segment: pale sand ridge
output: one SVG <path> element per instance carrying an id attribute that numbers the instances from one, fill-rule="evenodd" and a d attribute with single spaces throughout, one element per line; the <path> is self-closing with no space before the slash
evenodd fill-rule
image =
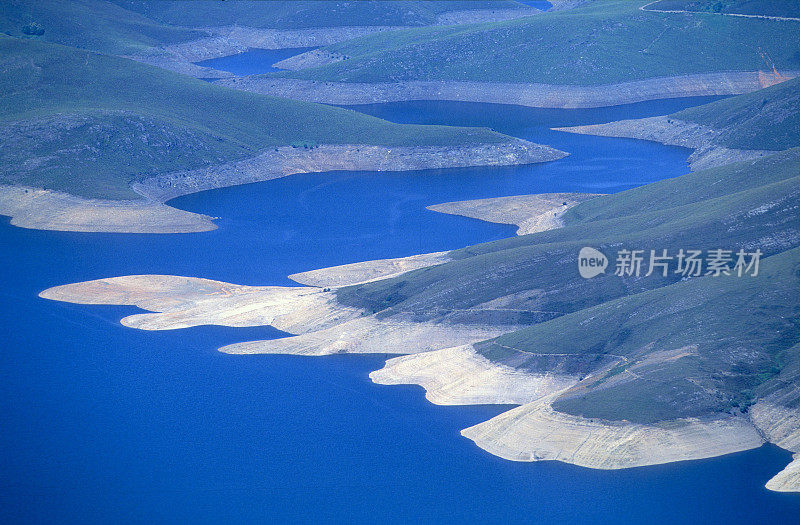
<path id="1" fill-rule="evenodd" d="M 436 252 L 405 257 L 360 262 L 297 273 L 288 276 L 291 280 L 307 286 L 328 287 L 341 287 L 393 277 L 412 270 L 441 264 L 451 260 L 446 252 Z"/>
<path id="2" fill-rule="evenodd" d="M 517 235 L 523 235 L 560 228 L 563 224 L 561 218 L 566 211 L 580 202 L 600 196 L 600 194 L 574 193 L 547 193 L 543 194 L 524 195 L 451 202 L 428 206 L 427 209 L 438 212 L 468 217 L 501 224 L 512 224 L 518 226 Z"/>

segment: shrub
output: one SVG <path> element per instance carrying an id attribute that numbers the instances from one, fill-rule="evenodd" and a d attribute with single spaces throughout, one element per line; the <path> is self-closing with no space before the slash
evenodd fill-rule
<path id="1" fill-rule="evenodd" d="M 22 27 L 23 34 L 35 36 L 39 36 L 43 35 L 45 31 L 43 27 L 36 22 L 32 22 Z"/>

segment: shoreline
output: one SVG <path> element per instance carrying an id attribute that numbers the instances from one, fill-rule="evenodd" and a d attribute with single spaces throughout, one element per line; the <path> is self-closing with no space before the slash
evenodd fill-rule
<path id="1" fill-rule="evenodd" d="M 553 128 L 556 131 L 588 135 L 645 140 L 672 146 L 686 147 L 694 150 L 688 160 L 691 170 L 695 171 L 720 166 L 734 162 L 756 159 L 777 152 L 766 150 L 747 150 L 726 148 L 715 144 L 714 141 L 719 132 L 707 126 L 662 116 L 623 120 L 600 124 Z"/>
<path id="2" fill-rule="evenodd" d="M 149 178 L 132 186 L 136 192 L 161 203 L 183 195 L 211 189 L 270 180 L 294 174 L 345 170 L 350 171 L 411 171 L 433 169 L 490 166 L 508 166 L 552 161 L 565 157 L 568 153 L 546 146 L 515 138 L 502 142 L 452 146 L 391 146 L 348 144 L 338 145 L 324 144 L 307 149 L 284 146 L 270 149 L 254 157 L 210 167 L 169 173 Z"/>
<path id="3" fill-rule="evenodd" d="M 750 92 L 778 82 L 774 75 L 758 71 L 703 73 L 645 79 L 602 85 L 556 85 L 536 83 L 500 83 L 469 81 L 417 81 L 370 83 L 329 82 L 255 75 L 221 79 L 216 83 L 230 88 L 303 101 L 341 105 L 352 105 L 421 100 L 438 100 L 506 104 L 540 108 L 572 109 L 606 107 L 662 99 L 702 96 L 736 95 Z M 783 72 L 783 79 L 795 78 L 800 72 Z"/>
<path id="4" fill-rule="evenodd" d="M 432 205 L 427 207 L 430 211 L 467 217 L 489 222 L 513 225 L 519 227 L 515 235 L 524 235 L 556 229 L 564 226 L 561 218 L 566 211 L 583 201 L 602 196 L 604 194 L 572 193 L 544 193 L 540 194 L 523 195 L 451 202 Z"/>
<path id="5" fill-rule="evenodd" d="M 559 150 L 520 139 L 512 139 L 504 142 L 457 146 L 426 146 L 322 145 L 309 149 L 286 146 L 270 149 L 254 157 L 219 165 L 158 175 L 133 184 L 132 188 L 143 196 L 143 200 L 113 200 L 84 198 L 61 192 L 18 186 L 0 186 L 0 215 L 10 216 L 12 225 L 33 229 L 64 231 L 118 233 L 194 233 L 217 229 L 211 217 L 178 209 L 165 203 L 171 199 L 195 192 L 275 179 L 295 174 L 343 170 L 362 171 L 409 171 L 444 168 L 527 164 L 557 160 L 569 154 Z"/>
<path id="6" fill-rule="evenodd" d="M 200 78 L 223 78 L 234 77 L 232 73 L 194 64 L 200 61 L 243 53 L 251 48 L 264 49 L 280 49 L 304 47 L 315 47 L 320 48 L 353 39 L 381 32 L 450 25 L 508 20 L 540 14 L 541 10 L 528 6 L 517 8 L 460 10 L 441 13 L 433 24 L 414 26 L 337 26 L 290 29 L 260 28 L 236 25 L 217 27 L 199 27 L 193 29 L 207 33 L 206 37 L 184 42 L 152 48 L 138 54 L 126 56 L 130 59 Z M 555 3 L 563 4 L 562 9 L 571 7 L 568 1 Z"/>
<path id="7" fill-rule="evenodd" d="M 765 441 L 747 418 L 728 416 L 678 419 L 650 425 L 582 418 L 553 410 L 550 403 L 559 393 L 555 393 L 506 412 L 487 421 L 462 430 L 461 434 L 486 451 L 505 459 L 524 462 L 554 460 L 594 469 L 611 470 L 710 458 L 760 447 Z"/>
<path id="8" fill-rule="evenodd" d="M 217 349 L 228 354 L 285 354 L 315 356 L 343 353 L 407 354 L 387 360 L 384 366 L 370 374 L 371 381 L 383 385 L 416 384 L 424 387 L 428 401 L 441 405 L 508 404 L 520 405 L 460 433 L 491 454 L 513 461 L 555 460 L 595 469 L 618 469 L 708 458 L 756 448 L 768 441 L 788 450 L 800 448 L 800 413 L 761 402 L 753 407 L 750 417 L 718 414 L 643 424 L 587 418 L 559 412 L 550 407 L 556 397 L 593 377 L 581 378 L 565 375 L 533 373 L 493 362 L 475 352 L 474 343 L 516 329 L 512 327 L 493 327 L 411 322 L 398 317 L 382 319 L 336 302 L 335 291 L 313 287 L 244 286 L 198 278 L 158 275 L 133 275 L 52 287 L 39 293 L 42 298 L 81 304 L 135 305 L 147 311 L 122 318 L 122 325 L 143 330 L 169 330 L 202 325 L 241 327 L 267 325 L 297 335 L 276 339 L 236 343 Z M 800 462 L 796 459 L 767 483 L 769 490 L 800 492 Z M 396 259 L 384 263 L 387 269 L 396 268 Z M 372 261 L 373 267 L 381 267 L 381 261 Z M 342 275 L 340 266 L 331 275 Z"/>
<path id="9" fill-rule="evenodd" d="M 28 229 L 93 233 L 199 233 L 216 229 L 213 218 L 206 215 L 181 210 L 153 200 L 130 201 L 124 200 L 120 201 L 84 198 L 61 192 L 28 187 L 0 185 L 0 215 L 9 216 L 11 225 Z"/>

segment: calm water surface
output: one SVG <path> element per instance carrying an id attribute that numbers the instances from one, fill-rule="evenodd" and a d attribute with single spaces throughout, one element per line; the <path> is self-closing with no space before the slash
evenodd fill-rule
<path id="1" fill-rule="evenodd" d="M 520 0 L 520 3 L 530 6 L 543 11 L 547 11 L 553 7 L 552 3 L 546 0 L 530 0 L 526 1 L 524 0 Z"/>
<path id="2" fill-rule="evenodd" d="M 273 67 L 275 63 L 316 48 L 312 47 L 304 47 L 302 48 L 267 49 L 253 48 L 239 54 L 215 58 L 198 62 L 194 64 L 232 73 L 239 76 L 279 71 L 282 69 Z"/>
<path id="3" fill-rule="evenodd" d="M 86 234 L 25 230 L 0 224 L 1 320 L 4 329 L 0 371 L 0 449 L 0 519 L 4 522 L 197 522 L 286 520 L 291 521 L 497 521 L 554 523 L 729 522 L 788 523 L 800 516 L 800 496 L 770 493 L 762 485 L 789 462 L 790 454 L 772 446 L 710 460 L 608 472 L 555 463 L 513 463 L 487 454 L 459 435 L 460 430 L 500 413 L 505 407 L 440 407 L 427 403 L 419 386 L 374 386 L 366 376 L 384 362 L 383 356 L 236 356 L 217 353 L 216 348 L 236 341 L 282 336 L 270 327 L 238 329 L 211 326 L 164 332 L 146 332 L 122 327 L 117 321 L 137 308 L 71 305 L 39 299 L 36 293 L 49 286 L 116 275 L 154 273 L 188 275 L 248 284 L 291 284 L 286 274 L 347 262 L 448 249 L 512 235 L 515 228 L 430 212 L 424 206 L 445 201 L 548 191 L 613 192 L 686 172 L 687 150 L 639 141 L 579 136 L 550 131 L 549 127 L 668 113 L 702 99 L 648 103 L 600 110 L 536 110 L 506 106 L 442 103 L 391 104 L 358 108 L 398 121 L 481 125 L 550 144 L 573 154 L 554 163 L 520 167 L 441 170 L 411 173 L 336 173 L 300 175 L 263 183 L 204 192 L 172 201 L 177 207 L 221 217 L 218 231 L 197 234 L 167 235 Z"/>

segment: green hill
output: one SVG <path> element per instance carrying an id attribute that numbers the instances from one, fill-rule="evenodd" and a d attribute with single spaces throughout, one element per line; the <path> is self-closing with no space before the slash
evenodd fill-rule
<path id="1" fill-rule="evenodd" d="M 703 124 L 721 132 L 715 139 L 716 143 L 730 148 L 747 149 L 783 150 L 800 145 L 800 77 L 764 89 L 681 111 L 672 115 L 676 119 Z"/>
<path id="2" fill-rule="evenodd" d="M 704 12 L 775 16 L 786 17 L 800 17 L 800 5 L 794 0 L 661 0 L 649 6 L 654 9 L 669 10 L 682 10 Z"/>
<path id="3" fill-rule="evenodd" d="M 539 372 L 562 371 L 583 376 L 595 374 L 588 384 L 566 394 L 554 404 L 555 409 L 588 417 L 649 423 L 660 420 L 747 409 L 761 391 L 767 392 L 777 386 L 779 374 L 789 365 L 796 367 L 800 362 L 797 344 L 800 338 L 800 251 L 796 248 L 763 260 L 757 277 L 702 277 L 608 302 L 477 345 L 480 353 L 492 359 Z"/>
<path id="4" fill-rule="evenodd" d="M 299 29 L 322 27 L 390 25 L 419 26 L 435 23 L 439 14 L 466 9 L 505 9 L 526 7 L 514 1 L 371 1 L 345 2 L 313 1 L 304 2 L 282 1 L 242 1 L 226 2 L 219 0 L 191 1 L 87 0 L 60 1 L 56 0 L 1 0 L 0 5 L 0 33 L 20 38 L 29 38 L 116 55 L 133 55 L 157 46 L 189 41 L 208 36 L 205 28 L 235 25 L 258 28 Z"/>
<path id="5" fill-rule="evenodd" d="M 172 27 L 159 23 L 104 0 L 91 0 L 57 1 L 1 0 L 0 5 L 0 32 L 10 36 L 40 40 L 111 54 L 122 55 L 133 54 L 161 44 L 169 44 L 201 38 L 205 33 L 182 27 Z"/>
<path id="6" fill-rule="evenodd" d="M 476 245 L 452 252 L 453 262 L 416 271 L 394 278 L 339 290 L 339 301 L 389 315 L 396 311 L 411 312 L 419 319 L 450 320 L 516 324 L 532 324 L 618 297 L 676 282 L 680 277 L 636 279 L 600 278 L 585 280 L 578 276 L 576 263 L 578 250 L 584 246 L 614 246 L 614 251 L 625 246 L 637 249 L 677 249 L 691 245 L 696 249 L 745 246 L 761 241 L 765 230 L 771 233 L 763 241 L 765 253 L 772 254 L 793 247 L 799 240 L 796 233 L 800 220 L 790 207 L 800 192 L 800 149 L 796 148 L 760 159 L 696 172 L 579 204 L 564 214 L 566 226 L 560 229 Z M 499 297 L 509 297 L 507 308 L 493 311 L 480 306 Z M 763 207 L 763 213 L 750 213 Z"/>
<path id="7" fill-rule="evenodd" d="M 0 89 L 5 94 L 0 101 L 0 124 L 5 128 L 0 140 L 0 183 L 40 186 L 90 197 L 135 198 L 128 184 L 137 178 L 178 169 L 189 169 L 248 156 L 266 148 L 296 143 L 319 144 L 445 145 L 502 142 L 509 138 L 485 129 L 432 126 L 401 125 L 347 110 L 236 91 L 129 60 L 33 40 L 0 37 Z"/>
<path id="8" fill-rule="evenodd" d="M 565 228 L 482 244 L 451 252 L 454 261 L 380 281 L 339 289 L 338 301 L 389 317 L 398 312 L 417 320 L 503 325 L 528 324 L 526 328 L 476 346 L 491 360 L 539 372 L 597 375 L 595 387 L 574 392 L 554 405 L 560 410 L 595 417 L 646 422 L 747 406 L 784 368 L 790 348 L 800 341 L 800 297 L 797 293 L 800 264 L 800 215 L 800 147 L 759 159 L 701 171 L 581 203 L 565 213 Z M 760 249 L 764 255 L 764 271 L 757 277 L 700 277 L 683 280 L 681 274 L 643 276 L 638 277 L 614 275 L 614 254 L 623 249 L 677 253 L 679 249 Z M 585 280 L 577 273 L 577 254 L 584 245 L 598 248 L 609 256 L 611 266 L 604 275 Z M 670 359 L 668 353 L 686 347 L 692 356 Z M 626 371 L 636 365 L 634 373 L 648 377 L 640 381 Z"/>
<path id="9" fill-rule="evenodd" d="M 234 25 L 261 28 L 296 29 L 323 27 L 354 26 L 420 26 L 434 23 L 438 15 L 451 11 L 475 9 L 492 9 L 525 8 L 518 2 L 501 0 L 497 1 L 460 0 L 452 1 L 381 1 L 369 0 L 353 2 L 331 1 L 247 1 L 225 2 L 218 0 L 193 1 L 189 10 L 184 1 L 170 1 L 112 0 L 120 6 L 166 24 L 195 27 L 212 27 Z"/>
<path id="10" fill-rule="evenodd" d="M 349 56 L 348 60 L 316 68 L 275 75 L 314 80 L 361 82 L 424 80 L 454 80 L 500 82 L 538 82 L 552 84 L 593 85 L 693 73 L 772 69 L 759 52 L 767 53 L 779 69 L 800 69 L 800 24 L 704 14 L 672 14 L 645 12 L 638 9 L 641 3 L 624 0 L 598 0 L 568 11 L 555 11 L 515 20 L 451 27 L 428 27 L 373 35 L 333 45 L 326 49 Z"/>

